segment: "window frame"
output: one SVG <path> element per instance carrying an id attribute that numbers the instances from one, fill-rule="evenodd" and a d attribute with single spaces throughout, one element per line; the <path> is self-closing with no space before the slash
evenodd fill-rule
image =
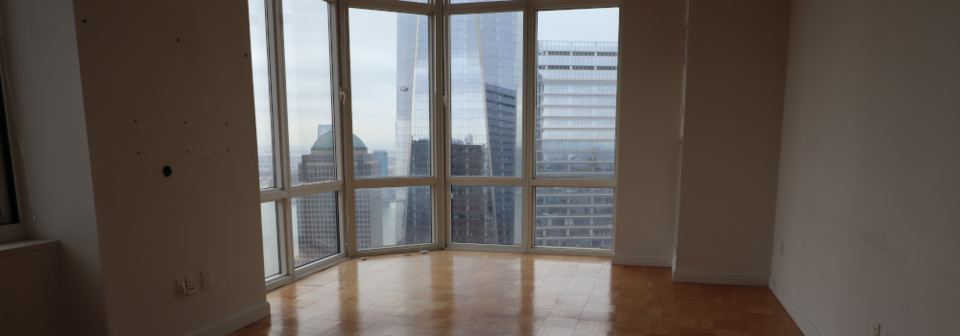
<path id="1" fill-rule="evenodd" d="M 267 290 L 273 289 L 353 257 L 443 248 L 463 250 L 522 252 L 591 256 L 612 256 L 614 245 L 609 249 L 577 248 L 534 246 L 536 187 L 612 188 L 616 199 L 618 169 L 614 169 L 613 178 L 537 178 L 535 141 L 536 125 L 537 15 L 539 11 L 620 7 L 621 0 L 517 0 L 451 4 L 446 0 L 434 0 L 424 3 L 393 0 L 316 0 L 328 3 L 333 129 L 337 141 L 334 146 L 335 154 L 336 180 L 293 186 L 291 182 L 283 35 L 282 0 L 264 0 L 266 8 L 267 35 L 274 162 L 275 187 L 260 190 L 261 202 L 277 201 L 282 210 L 278 220 L 282 248 L 281 275 L 266 279 Z M 353 125 L 350 58 L 349 12 L 351 8 L 420 14 L 429 16 L 430 66 L 431 176 L 355 178 L 352 163 L 354 159 L 353 146 Z M 498 12 L 523 12 L 522 68 L 522 176 L 511 177 L 451 176 L 451 151 L 450 52 L 450 15 L 493 13 Z M 358 250 L 356 245 L 355 198 L 356 189 L 407 187 L 427 186 L 431 188 L 431 198 L 433 235 L 431 243 Z M 522 188 L 521 245 L 453 243 L 451 231 L 452 185 L 463 186 L 501 186 Z M 291 204 L 293 198 L 336 191 L 337 195 L 338 227 L 340 252 L 297 269 L 293 259 L 293 216 Z M 616 141 L 619 147 L 620 127 L 616 122 Z M 613 231 L 616 231 L 616 206 L 613 210 Z M 621 84 L 619 59 L 617 89 L 619 93 Z M 620 97 L 618 93 L 616 111 L 619 122 Z"/>
<path id="2" fill-rule="evenodd" d="M 25 169 L 22 153 L 20 149 L 20 140 L 17 118 L 17 112 L 10 85 L 5 38 L 0 38 L 0 95 L 2 95 L 0 119 L 2 118 L 0 134 L 3 138 L 0 143 L 2 153 L 0 159 L 0 194 L 0 211 L 4 212 L 0 216 L 0 244 L 4 243 L 27 240 L 27 233 L 24 217 L 31 216 L 23 210 L 29 210 L 29 185 L 22 173 Z M 22 194 L 25 198 L 21 199 Z"/>
<path id="3" fill-rule="evenodd" d="M 330 181 L 308 184 L 292 185 L 289 130 L 289 123 L 287 109 L 286 82 L 283 25 L 283 0 L 263 0 L 265 4 L 267 46 L 269 75 L 271 118 L 271 132 L 274 166 L 274 187 L 260 189 L 260 203 L 277 201 L 278 215 L 277 219 L 280 254 L 280 274 L 265 278 L 267 291 L 276 288 L 318 271 L 334 265 L 347 259 L 349 254 L 345 249 L 344 201 L 345 197 L 343 162 L 343 141 L 335 141 L 334 145 L 336 178 Z M 299 267 L 295 267 L 294 235 L 292 203 L 294 198 L 320 194 L 337 191 L 338 236 L 339 252 Z M 338 6 L 336 1 L 318 0 L 328 3 L 328 30 L 330 47 L 331 95 L 331 110 L 334 136 L 340 136 L 341 103 L 336 91 L 339 86 L 339 72 L 337 68 L 339 54 L 338 31 Z"/>
<path id="4" fill-rule="evenodd" d="M 534 246 L 536 188 L 545 187 L 596 188 L 609 188 L 614 190 L 614 199 L 616 199 L 618 169 L 614 169 L 613 178 L 536 178 L 536 152 L 535 148 L 536 112 L 536 84 L 537 56 L 536 52 L 537 38 L 537 15 L 540 11 L 606 8 L 620 7 L 620 0 L 515 0 L 457 4 L 446 4 L 444 15 L 444 62 L 451 58 L 450 46 L 446 39 L 450 34 L 450 15 L 495 13 L 523 11 L 523 75 L 522 164 L 521 177 L 509 177 L 453 176 L 449 171 L 451 161 L 449 134 L 453 133 L 450 119 L 453 107 L 445 97 L 444 114 L 448 120 L 444 127 L 447 137 L 443 138 L 445 147 L 443 166 L 447 170 L 444 209 L 452 209 L 452 196 L 450 191 L 452 186 L 497 186 L 522 187 L 522 206 L 521 245 L 507 245 L 458 243 L 452 242 L 452 216 L 446 215 L 444 223 L 446 249 L 462 250 L 537 253 L 594 256 L 612 256 L 614 250 L 613 241 L 610 249 Z M 620 71 L 618 56 L 617 106 L 615 142 L 619 149 Z M 448 63 L 443 74 L 448 79 L 452 71 Z M 613 210 L 613 231 L 616 231 L 616 206 Z M 448 83 L 443 92 L 446 98 L 452 93 Z M 618 43 L 618 54 L 621 47 Z"/>
<path id="5" fill-rule="evenodd" d="M 438 190 L 443 190 L 442 182 L 443 167 L 439 166 L 442 141 L 438 141 L 443 133 L 436 127 L 444 122 L 438 111 L 443 104 L 442 97 L 437 90 L 442 84 L 438 69 L 442 61 L 437 58 L 439 41 L 437 13 L 442 13 L 442 6 L 438 3 L 421 3 L 391 0 L 339 0 L 340 30 L 340 64 L 342 103 L 342 123 L 341 142 L 345 148 L 353 148 L 353 126 L 351 74 L 349 10 L 353 8 L 360 9 L 426 15 L 429 19 L 428 25 L 430 70 L 430 105 L 431 172 L 429 176 L 381 177 L 375 178 L 355 179 L 353 168 L 344 169 L 345 199 L 353 199 L 357 189 L 415 187 L 431 187 L 431 213 L 432 234 L 431 243 L 391 246 L 359 250 L 355 243 L 347 246 L 350 257 L 358 257 L 391 253 L 410 252 L 428 249 L 439 249 L 442 245 L 438 224 L 446 210 L 437 206 L 442 197 L 438 197 Z M 345 210 L 344 215 L 348 227 L 346 241 L 356 242 L 355 202 L 351 201 L 344 205 Z M 354 162 L 354 151 L 342 151 L 343 162 Z"/>

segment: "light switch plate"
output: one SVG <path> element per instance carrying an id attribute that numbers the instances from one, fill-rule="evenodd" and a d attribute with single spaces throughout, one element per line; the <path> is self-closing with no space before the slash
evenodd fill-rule
<path id="1" fill-rule="evenodd" d="M 176 283 L 176 288 L 178 296 L 187 296 L 186 281 L 187 280 L 183 277 L 175 279 Z"/>
<path id="2" fill-rule="evenodd" d="M 211 281 L 210 272 L 208 271 L 203 271 L 201 274 L 202 289 L 205 290 L 210 289 L 211 285 Z"/>

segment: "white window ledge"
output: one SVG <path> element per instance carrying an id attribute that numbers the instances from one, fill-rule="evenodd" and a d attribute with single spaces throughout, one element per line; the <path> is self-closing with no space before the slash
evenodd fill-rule
<path id="1" fill-rule="evenodd" d="M 51 248 L 59 245 L 59 240 L 26 240 L 15 242 L 0 244 L 0 256 L 4 256 L 33 250 Z"/>

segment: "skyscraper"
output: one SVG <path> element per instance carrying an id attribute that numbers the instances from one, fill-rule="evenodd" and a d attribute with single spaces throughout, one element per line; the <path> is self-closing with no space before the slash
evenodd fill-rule
<path id="1" fill-rule="evenodd" d="M 388 165 L 388 152 L 384 150 L 373 150 L 372 153 L 374 157 L 380 164 L 380 169 L 379 176 L 389 176 Z"/>
<path id="2" fill-rule="evenodd" d="M 451 42 L 450 59 L 452 71 L 451 82 L 451 175 L 459 176 L 516 177 L 519 172 L 517 163 L 522 161 L 517 146 L 519 142 L 520 90 L 522 83 L 522 13 L 489 13 L 479 14 L 454 15 L 450 17 Z M 501 244 L 517 244 L 515 187 L 452 186 L 451 240 L 458 243 Z"/>
<path id="3" fill-rule="evenodd" d="M 536 177 L 579 178 L 613 178 L 616 122 L 618 42 L 537 41 L 537 70 L 536 145 Z M 612 223 L 613 189 L 589 188 L 538 188 L 536 192 L 535 245 L 577 247 L 610 248 L 612 243 Z"/>
<path id="4" fill-rule="evenodd" d="M 432 172 L 431 166 L 430 115 L 431 109 L 430 96 L 430 77 L 429 18 L 423 15 L 397 14 L 397 76 L 396 163 L 395 170 L 396 176 L 429 176 Z M 396 236 L 398 245 L 424 243 L 432 242 L 432 215 L 430 205 L 432 201 L 429 188 L 408 188 L 396 194 L 397 209 L 396 214 Z"/>
<path id="5" fill-rule="evenodd" d="M 295 223 L 296 265 L 299 266 L 339 252 L 337 202 L 335 193 L 325 193 L 295 198 Z M 367 248 L 382 246 L 382 222 L 380 193 L 375 190 L 358 189 L 355 195 L 357 214 L 356 218 L 357 244 L 358 248 Z M 334 132 L 324 132 L 320 130 L 320 135 L 311 148 L 311 153 L 302 156 L 299 166 L 299 180 L 303 183 L 311 183 L 336 180 L 334 148 Z M 354 136 L 354 169 L 358 177 L 379 177 L 380 165 L 359 137 Z"/>
<path id="6" fill-rule="evenodd" d="M 519 177 L 520 168 L 522 85 L 522 16 L 519 12 L 455 15 L 450 16 L 451 116 L 451 175 L 457 176 Z M 618 42 L 539 41 L 537 45 L 537 68 L 535 144 L 536 176 L 542 178 L 612 178 L 614 164 Z M 400 14 L 398 21 L 397 176 L 429 176 L 429 102 L 426 45 L 426 21 L 422 16 Z M 538 188 L 536 192 L 535 245 L 546 246 L 609 248 L 612 240 L 612 189 L 592 188 Z M 517 189 L 512 187 L 452 186 L 451 240 L 458 243 L 517 244 Z M 397 198 L 407 200 L 397 215 L 398 245 L 429 241 L 429 222 L 415 219 L 429 214 L 413 212 L 413 204 L 429 204 L 429 195 L 418 195 L 411 191 Z"/>

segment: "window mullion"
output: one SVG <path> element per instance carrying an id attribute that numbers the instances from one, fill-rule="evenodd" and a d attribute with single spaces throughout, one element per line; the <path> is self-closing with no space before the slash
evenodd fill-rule
<path id="1" fill-rule="evenodd" d="M 343 226 L 343 240 L 347 256 L 352 257 L 357 255 L 356 236 L 354 173 L 353 163 L 354 159 L 353 147 L 352 96 L 350 71 L 349 26 L 349 7 L 339 4 L 336 6 L 337 34 L 335 44 L 337 45 L 339 60 L 336 68 L 339 75 L 339 87 L 336 88 L 340 107 L 340 143 L 341 175 L 344 182 L 343 190 L 341 222 Z"/>
<path id="2" fill-rule="evenodd" d="M 536 150 L 535 135 L 536 98 L 537 90 L 536 86 L 537 72 L 536 58 L 537 26 L 537 17 L 534 5 L 532 1 L 527 4 L 524 14 L 524 44 L 524 93 L 523 138 L 525 142 L 523 157 L 524 170 L 523 168 L 524 185 L 522 206 L 523 208 L 522 245 L 525 252 L 529 252 L 533 246 L 534 240 L 533 230 L 535 221 L 534 205 L 535 193 L 532 183 L 536 170 L 535 154 Z"/>
<path id="3" fill-rule="evenodd" d="M 445 178 L 449 173 L 448 165 L 449 147 L 447 139 L 449 135 L 448 129 L 449 101 L 449 84 L 447 78 L 450 67 L 448 60 L 449 50 L 449 44 L 447 40 L 449 32 L 449 17 L 444 8 L 444 0 L 433 3 L 434 13 L 431 17 L 431 58 L 432 62 L 431 81 L 433 97 L 432 112 L 432 124 L 434 144 L 433 149 L 433 168 L 435 181 L 435 187 L 433 193 L 433 222 L 434 242 L 440 247 L 445 247 L 448 241 L 449 231 L 449 218 L 447 214 L 449 207 L 449 187 Z"/>
<path id="4" fill-rule="evenodd" d="M 277 168 L 275 174 L 279 174 L 280 180 L 278 187 L 283 190 L 286 197 L 278 200 L 282 206 L 280 210 L 283 242 L 283 273 L 293 278 L 295 270 L 295 264 L 293 246 L 293 217 L 289 195 L 291 184 L 288 130 L 288 122 L 286 106 L 286 102 L 283 31 L 282 0 L 267 0 L 271 32 L 268 36 L 270 42 L 272 71 L 270 76 L 272 81 L 271 100 L 275 110 L 274 117 L 275 124 L 273 128 L 275 143 L 274 149 L 279 155 Z"/>

